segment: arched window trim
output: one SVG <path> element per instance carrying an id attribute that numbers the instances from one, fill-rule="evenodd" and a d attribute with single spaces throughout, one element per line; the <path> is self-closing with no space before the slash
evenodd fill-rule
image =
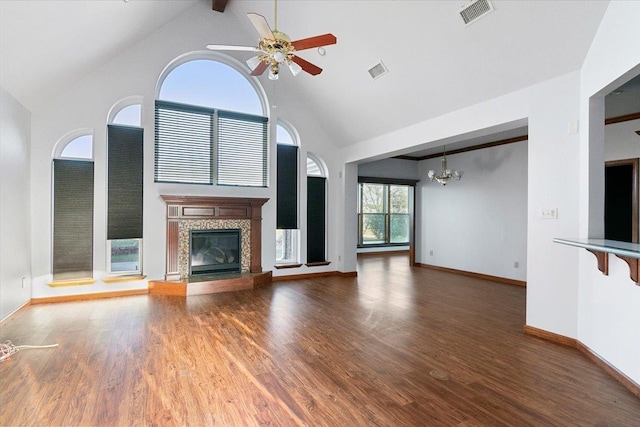
<path id="1" fill-rule="evenodd" d="M 219 52 L 203 51 L 196 51 L 184 54 L 176 58 L 167 65 L 161 73 L 157 81 L 155 91 L 155 100 L 159 99 L 161 89 L 164 82 L 168 75 L 175 69 L 181 65 L 196 60 L 210 60 L 219 62 L 233 68 L 246 79 L 256 92 L 260 101 L 264 117 L 270 118 L 270 111 L 268 99 L 265 91 L 257 77 L 251 76 L 247 71 L 247 66 L 236 59 Z"/>
<path id="2" fill-rule="evenodd" d="M 92 154 L 91 158 L 77 158 L 84 160 L 94 160 L 94 139 L 95 133 L 93 128 L 80 128 L 69 132 L 62 136 L 54 145 L 52 152 L 52 159 L 58 159 L 62 158 L 71 159 L 75 159 L 70 157 L 63 157 L 62 154 L 67 145 L 75 140 L 80 137 L 87 136 L 91 136 L 92 151 L 91 149 Z"/>
<path id="3" fill-rule="evenodd" d="M 107 115 L 107 124 L 114 124 L 114 120 L 120 111 L 128 107 L 135 105 L 140 105 L 141 110 L 140 115 L 140 127 L 143 127 L 144 107 L 144 97 L 139 95 L 134 95 L 122 99 L 113 104 L 109 111 Z"/>

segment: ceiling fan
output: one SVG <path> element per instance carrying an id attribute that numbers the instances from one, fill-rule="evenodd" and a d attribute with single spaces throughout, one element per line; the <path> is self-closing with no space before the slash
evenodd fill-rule
<path id="1" fill-rule="evenodd" d="M 248 13 L 247 16 L 261 37 L 257 46 L 206 45 L 211 50 L 257 51 L 257 55 L 246 61 L 248 66 L 252 70 L 251 75 L 256 76 L 260 75 L 269 68 L 269 79 L 278 80 L 280 65 L 286 65 L 294 76 L 303 71 L 315 76 L 323 72 L 321 68 L 296 55 L 298 51 L 330 45 L 337 43 L 337 38 L 330 33 L 294 41 L 286 34 L 277 30 L 277 0 L 275 0 L 275 25 L 272 31 L 264 16 L 256 13 Z"/>

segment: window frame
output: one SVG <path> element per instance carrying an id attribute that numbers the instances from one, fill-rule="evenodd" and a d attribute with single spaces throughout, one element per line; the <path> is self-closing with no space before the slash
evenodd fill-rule
<path id="1" fill-rule="evenodd" d="M 413 209 L 415 193 L 415 187 L 418 180 L 380 178 L 370 177 L 358 177 L 358 210 L 357 214 L 358 218 L 358 239 L 357 248 L 364 248 L 389 247 L 411 246 L 413 238 L 412 236 L 413 224 Z M 364 184 L 379 185 L 384 186 L 384 191 L 383 212 L 376 214 L 384 215 L 385 234 L 383 243 L 368 243 L 364 242 L 363 229 L 365 213 L 363 211 L 362 189 Z M 407 204 L 407 213 L 391 213 L 391 192 L 389 188 L 393 186 L 406 186 L 409 190 Z M 391 215 L 406 215 L 408 219 L 408 240 L 405 242 L 391 242 Z"/>

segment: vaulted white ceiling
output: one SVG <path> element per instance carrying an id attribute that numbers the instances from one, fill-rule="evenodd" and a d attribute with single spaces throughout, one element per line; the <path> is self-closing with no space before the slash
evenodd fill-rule
<path id="1" fill-rule="evenodd" d="M 277 90 L 296 90 L 307 107 L 326 128 L 327 133 L 339 147 L 352 144 L 579 69 L 596 32 L 608 1 L 493 0 L 494 12 L 466 27 L 457 12 L 466 1 L 395 1 L 279 0 L 278 5 L 278 29 L 297 39 L 330 32 L 337 36 L 338 44 L 326 48 L 326 55 L 321 57 L 315 48 L 299 55 L 323 68 L 324 72 L 315 78 L 304 73 L 294 78 L 283 71 Z M 201 7 L 214 17 L 210 0 L 138 0 L 86 1 L 82 0 L 16 1 L 0 1 L 0 84 L 29 109 L 73 83 L 190 8 Z M 274 26 L 274 3 L 266 0 L 229 0 L 225 14 L 234 14 L 240 23 L 238 30 L 258 40 L 258 36 L 246 17 L 247 12 L 261 13 Z M 389 70 L 388 74 L 374 81 L 366 70 L 382 60 Z M 241 60 L 247 59 L 251 54 L 236 52 L 230 54 Z M 201 45 L 228 41 L 207 39 Z"/>

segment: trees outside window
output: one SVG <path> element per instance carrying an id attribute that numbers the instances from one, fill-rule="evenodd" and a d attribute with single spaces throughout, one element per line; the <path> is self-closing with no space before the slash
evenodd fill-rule
<path id="1" fill-rule="evenodd" d="M 377 246 L 399 244 L 409 244 L 410 217 L 409 212 L 410 198 L 412 187 L 407 185 L 400 185 L 377 183 L 360 183 L 359 188 L 359 246 L 375 245 Z"/>

